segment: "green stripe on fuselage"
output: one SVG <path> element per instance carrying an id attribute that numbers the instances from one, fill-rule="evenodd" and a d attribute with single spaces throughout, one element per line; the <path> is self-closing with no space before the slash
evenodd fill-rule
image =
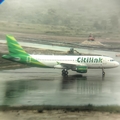
<path id="1" fill-rule="evenodd" d="M 34 66 L 46 68 L 52 68 L 50 66 L 46 66 L 46 65 L 31 57 L 30 62 L 29 60 L 29 64 L 36 65 Z"/>

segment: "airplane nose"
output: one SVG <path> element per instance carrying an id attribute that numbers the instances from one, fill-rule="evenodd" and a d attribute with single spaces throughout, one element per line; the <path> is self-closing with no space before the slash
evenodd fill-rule
<path id="1" fill-rule="evenodd" d="M 117 68 L 119 66 L 119 62 L 116 62 L 115 66 L 116 65 Z"/>

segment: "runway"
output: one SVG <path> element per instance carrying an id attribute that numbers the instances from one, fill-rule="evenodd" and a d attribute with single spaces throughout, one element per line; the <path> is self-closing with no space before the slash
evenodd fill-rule
<path id="1" fill-rule="evenodd" d="M 89 70 L 87 74 L 80 75 L 75 72 L 69 71 L 69 76 L 65 77 L 61 76 L 61 71 L 57 69 L 49 69 L 33 68 L 29 68 L 13 70 L 8 70 L 0 71 L 0 105 L 20 106 L 23 105 L 76 105 L 85 105 L 89 104 L 98 105 L 120 105 L 120 76 L 119 71 L 120 73 L 120 69 L 118 66 L 118 68 L 106 70 L 106 76 L 103 78 L 101 74 L 101 70 Z"/>

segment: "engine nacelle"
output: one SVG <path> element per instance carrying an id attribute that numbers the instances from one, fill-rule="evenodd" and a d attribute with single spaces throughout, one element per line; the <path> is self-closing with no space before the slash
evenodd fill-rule
<path id="1" fill-rule="evenodd" d="M 87 73 L 87 66 L 77 66 L 75 71 L 79 73 Z"/>

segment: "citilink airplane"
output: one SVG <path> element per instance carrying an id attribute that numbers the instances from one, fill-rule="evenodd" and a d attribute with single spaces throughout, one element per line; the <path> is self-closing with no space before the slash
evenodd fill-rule
<path id="1" fill-rule="evenodd" d="M 12 61 L 24 64 L 27 64 L 35 67 L 50 68 L 62 69 L 62 75 L 68 75 L 68 70 L 77 71 L 75 72 L 82 73 L 87 73 L 87 70 L 90 69 L 102 69 L 102 74 L 105 75 L 104 69 L 113 68 L 120 66 L 118 65 L 120 64 L 116 61 L 112 59 L 114 58 L 103 56 L 77 56 L 59 55 L 32 55 L 27 53 L 19 44 L 13 36 L 9 35 L 6 36 L 7 42 L 9 53 L 7 54 L 2 56 L 2 58 Z"/>

